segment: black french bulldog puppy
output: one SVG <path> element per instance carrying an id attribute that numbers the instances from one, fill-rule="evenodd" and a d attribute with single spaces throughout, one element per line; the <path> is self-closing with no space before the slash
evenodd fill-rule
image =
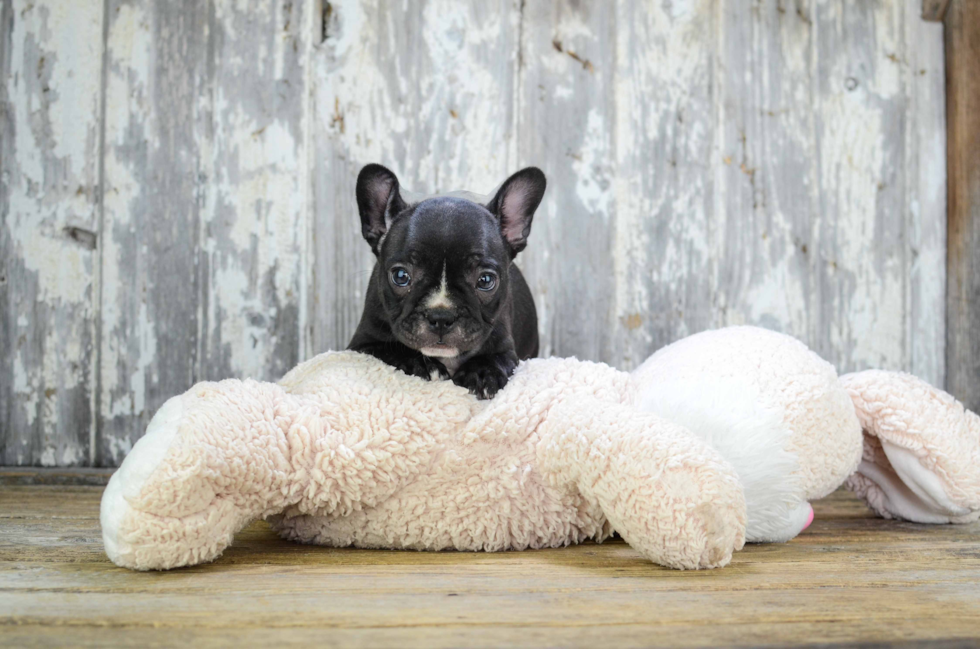
<path id="1" fill-rule="evenodd" d="M 370 278 L 362 319 L 347 349 L 372 355 L 409 374 L 429 379 L 450 378 L 482 399 L 489 398 L 505 386 L 519 360 L 535 357 L 538 351 L 537 317 L 530 290 L 512 259 L 526 246 L 533 215 L 546 189 L 545 175 L 537 168 L 525 168 L 508 178 L 489 202 L 458 194 L 415 200 L 402 194 L 396 176 L 382 165 L 370 164 L 363 168 L 357 179 L 356 194 L 363 235 L 378 260 Z"/>

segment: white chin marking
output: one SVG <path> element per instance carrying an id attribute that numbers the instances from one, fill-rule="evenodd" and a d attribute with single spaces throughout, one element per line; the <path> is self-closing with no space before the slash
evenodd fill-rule
<path id="1" fill-rule="evenodd" d="M 458 356 L 458 351 L 456 348 L 446 347 L 425 347 L 420 350 L 423 355 L 430 357 L 450 358 Z"/>

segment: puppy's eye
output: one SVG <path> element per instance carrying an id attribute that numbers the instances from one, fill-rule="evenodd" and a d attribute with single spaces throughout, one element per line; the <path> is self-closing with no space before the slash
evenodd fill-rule
<path id="1" fill-rule="evenodd" d="M 405 268 L 401 267 L 391 268 L 390 275 L 391 282 L 398 287 L 405 287 L 409 285 L 411 281 L 411 276 Z"/>
<path id="2" fill-rule="evenodd" d="M 496 276 L 492 273 L 487 272 L 480 275 L 477 282 L 477 289 L 484 291 L 490 291 L 495 288 L 497 281 Z"/>

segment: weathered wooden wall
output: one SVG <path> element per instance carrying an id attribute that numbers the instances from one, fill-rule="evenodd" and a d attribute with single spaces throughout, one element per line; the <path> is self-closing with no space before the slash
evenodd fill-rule
<path id="1" fill-rule="evenodd" d="M 941 386 L 945 375 L 945 119 L 942 26 L 920 21 L 920 0 L 704 0 L 585 2 L 578 0 L 428 0 L 122 1 L 5 0 L 0 18 L 2 97 L 0 274 L 0 464 L 114 465 L 120 461 L 163 400 L 198 380 L 245 375 L 273 380 L 303 357 L 345 345 L 356 325 L 372 257 L 359 235 L 352 186 L 360 165 L 375 160 L 393 167 L 406 187 L 424 192 L 461 188 L 487 192 L 522 165 L 536 164 L 549 174 L 550 187 L 520 261 L 536 294 L 544 354 L 575 355 L 629 368 L 666 342 L 707 328 L 749 322 L 797 335 L 843 370 L 871 367 L 906 369 Z"/>

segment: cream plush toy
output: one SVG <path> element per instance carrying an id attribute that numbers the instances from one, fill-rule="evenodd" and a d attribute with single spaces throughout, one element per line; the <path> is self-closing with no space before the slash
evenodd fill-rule
<path id="1" fill-rule="evenodd" d="M 199 384 L 162 406 L 109 484 L 102 499 L 101 518 L 106 553 L 118 565 L 141 570 L 174 568 L 214 560 L 232 542 L 235 533 L 256 518 L 266 518 L 283 538 L 322 545 L 429 550 L 498 550 L 553 547 L 608 537 L 615 531 L 648 559 L 675 569 L 724 567 L 746 541 L 786 541 L 812 521 L 810 502 L 846 482 L 881 515 L 928 523 L 973 521 L 980 517 L 980 420 L 948 395 L 906 374 L 869 371 L 838 378 L 833 368 L 794 338 L 756 328 L 739 327 L 701 333 L 663 348 L 630 375 L 601 364 L 570 359 L 541 359 L 521 363 L 507 386 L 491 401 L 480 401 L 449 381 L 427 381 L 405 375 L 369 356 L 348 352 L 326 353 L 299 365 L 276 384 L 234 380 Z"/>

